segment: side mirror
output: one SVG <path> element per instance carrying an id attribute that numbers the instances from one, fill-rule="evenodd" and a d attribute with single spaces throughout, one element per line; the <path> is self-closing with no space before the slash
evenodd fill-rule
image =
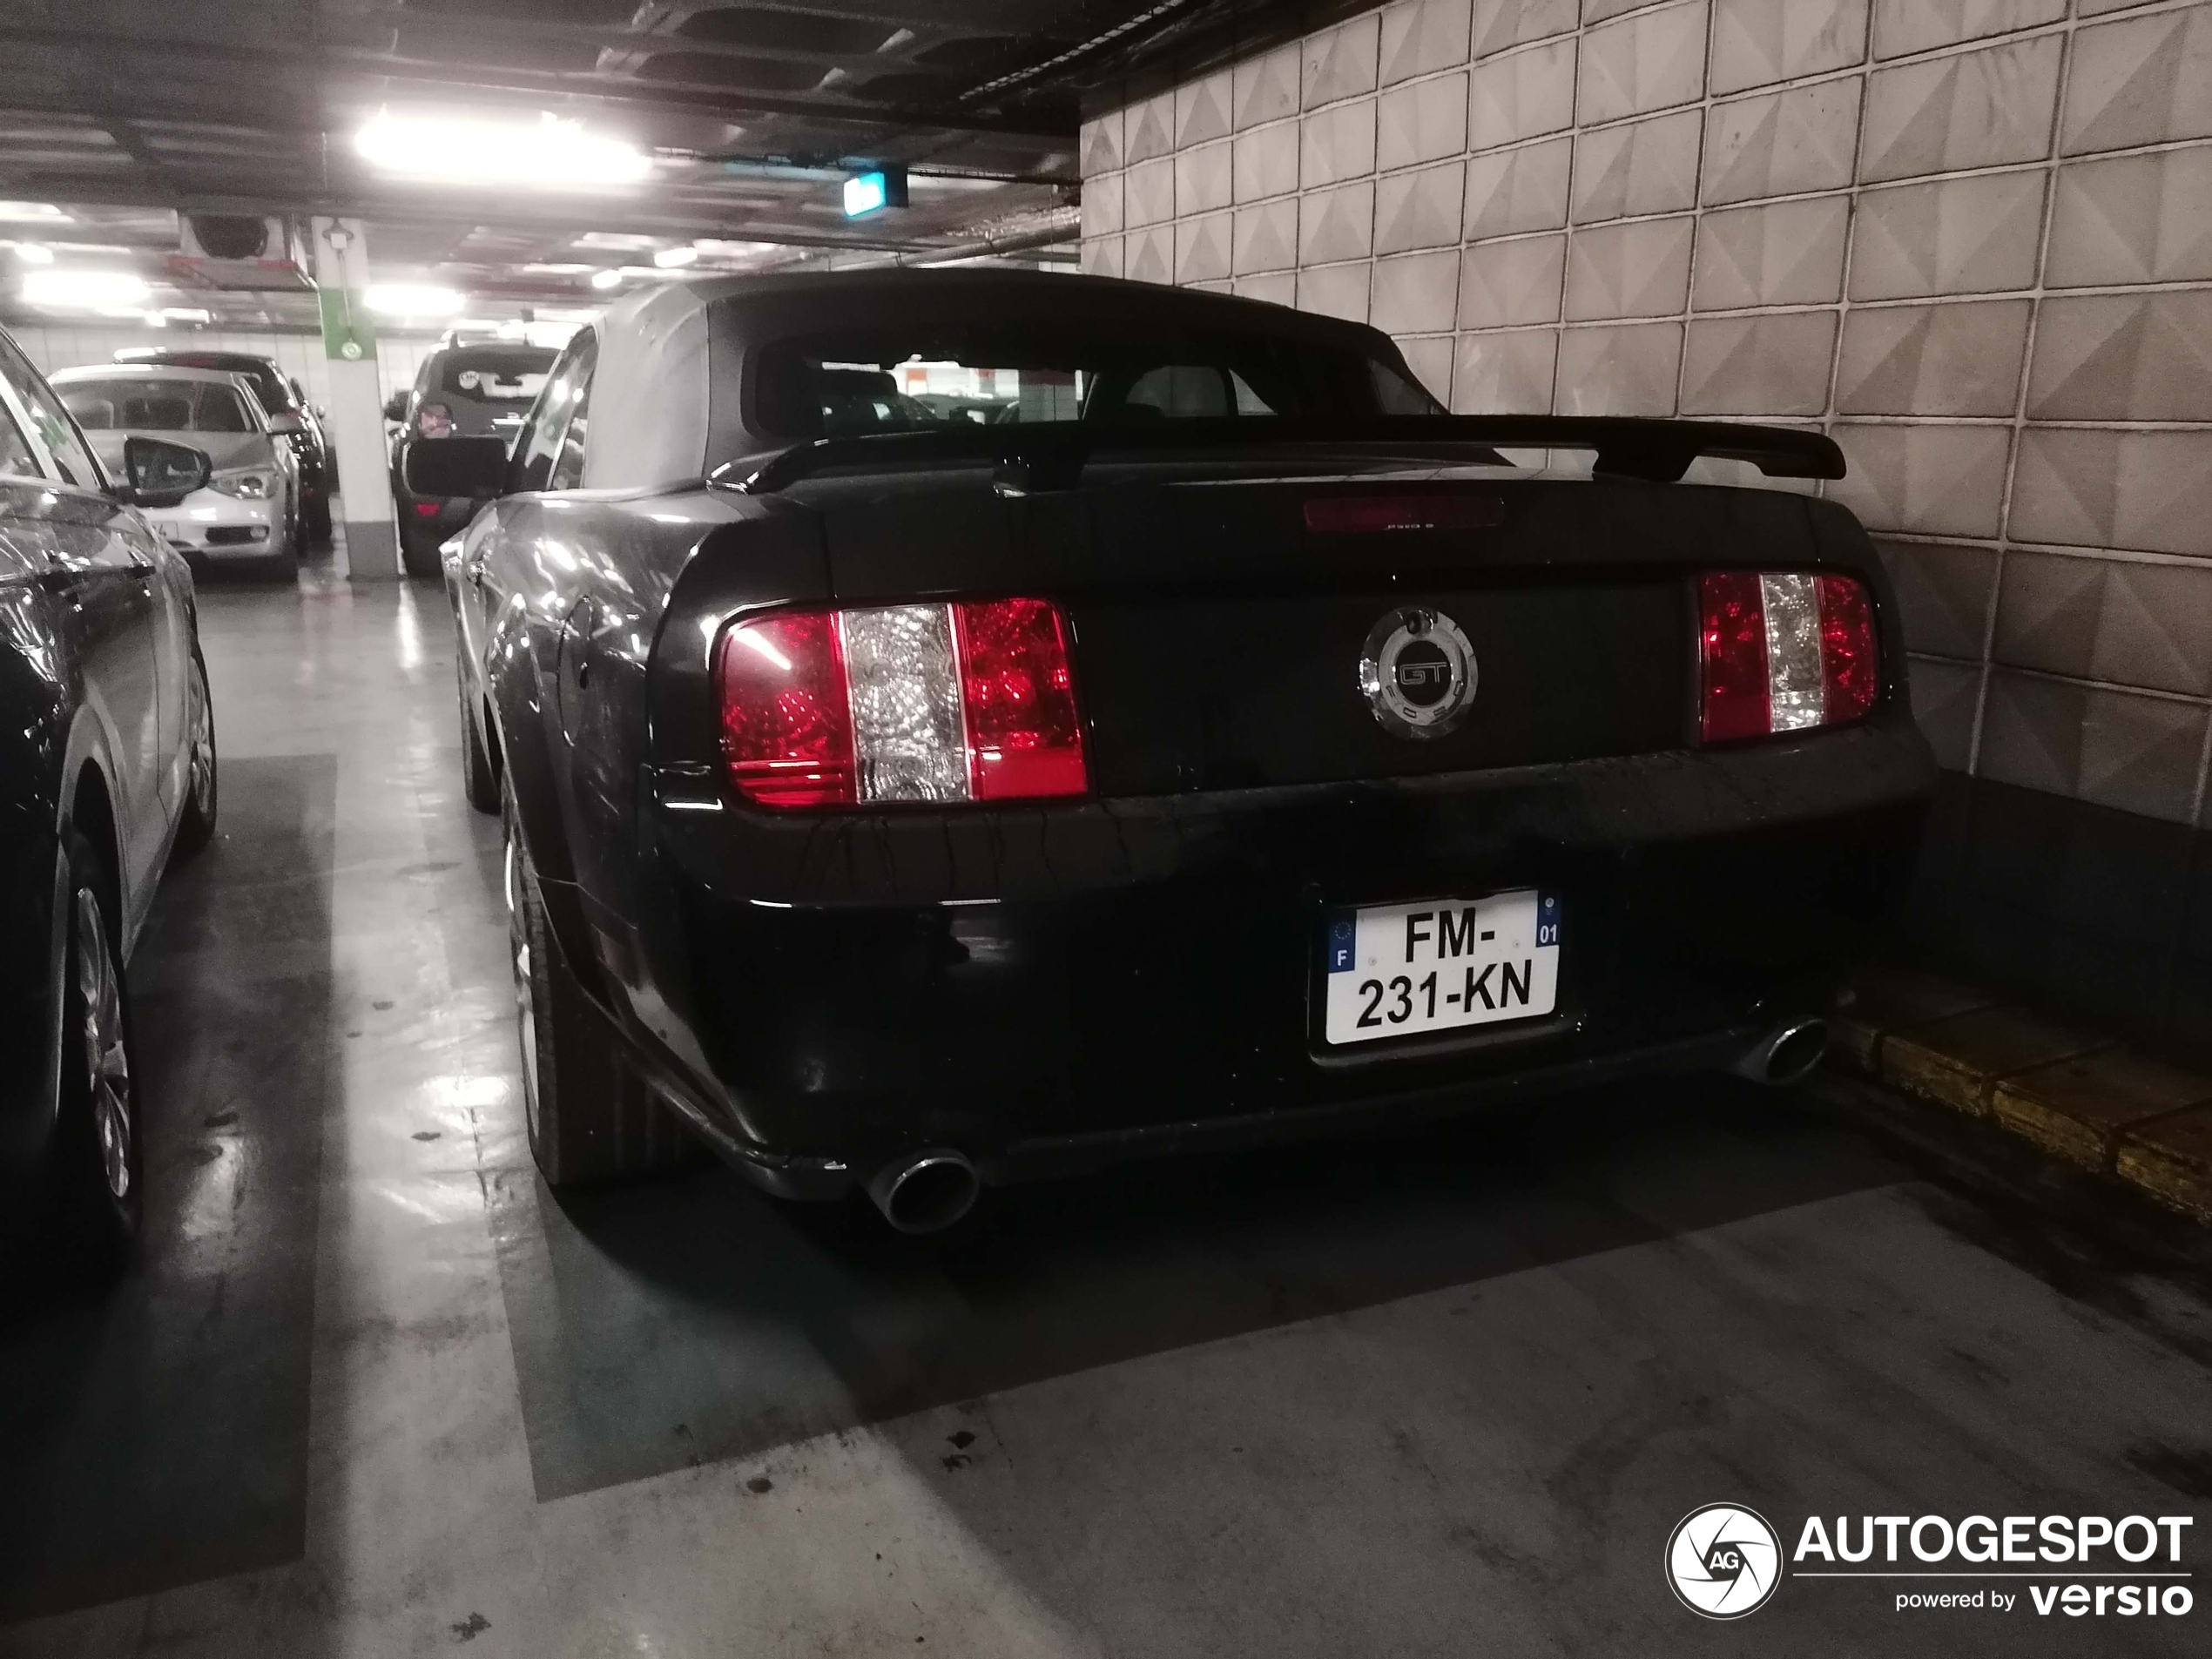
<path id="1" fill-rule="evenodd" d="M 300 415 L 295 413 L 284 413 L 269 417 L 269 426 L 272 432 L 280 435 L 291 435 L 304 432 L 305 426 Z"/>
<path id="2" fill-rule="evenodd" d="M 402 391 L 395 393 L 385 401 L 382 411 L 384 420 L 388 422 L 398 423 L 405 419 L 408 394 Z"/>
<path id="3" fill-rule="evenodd" d="M 161 440 L 133 435 L 126 438 L 124 449 L 125 483 L 120 494 L 129 504 L 155 508 L 173 507 L 210 482 L 212 466 L 207 455 L 199 449 Z"/>
<path id="4" fill-rule="evenodd" d="M 504 441 L 491 437 L 455 437 L 417 441 L 408 448 L 404 471 L 406 488 L 417 498 L 451 498 L 490 499 L 504 493 L 509 454 Z"/>

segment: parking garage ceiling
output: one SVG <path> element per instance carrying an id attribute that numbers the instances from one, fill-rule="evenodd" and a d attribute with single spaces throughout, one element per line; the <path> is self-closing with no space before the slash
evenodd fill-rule
<path id="1" fill-rule="evenodd" d="M 1232 37 L 1243 45 L 1296 32 L 1312 8 L 1249 0 L 830 0 L 796 5 L 645 0 L 0 0 L 1 239 L 59 255 L 126 259 L 160 291 L 227 321 L 310 326 L 314 298 L 299 280 L 247 295 L 218 293 L 207 272 L 178 258 L 182 216 L 359 215 L 379 274 L 463 288 L 482 307 L 603 300 L 607 270 L 644 280 L 658 253 L 706 271 L 983 254 L 1047 260 L 1069 256 L 1079 188 L 1074 138 L 1085 92 Z M 644 150 L 650 164 L 642 180 L 593 188 L 553 175 L 518 190 L 381 175 L 355 151 L 355 134 L 377 115 L 530 121 L 550 116 Z M 840 197 L 846 173 L 867 163 L 902 164 L 912 176 L 910 206 L 847 220 Z M 22 299 L 0 260 L 0 315 L 21 315 Z"/>

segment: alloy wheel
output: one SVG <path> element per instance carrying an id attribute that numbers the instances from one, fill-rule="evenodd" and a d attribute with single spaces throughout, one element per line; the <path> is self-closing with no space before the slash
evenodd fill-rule
<path id="1" fill-rule="evenodd" d="M 130 1196 L 132 1185 L 132 1084 L 119 984 L 98 900 L 90 889 L 79 888 L 75 896 L 77 946 L 75 964 L 83 1015 L 81 1036 L 92 1123 L 106 1185 L 111 1196 L 120 1202 Z"/>
<path id="2" fill-rule="evenodd" d="M 210 700 L 204 667 L 196 663 L 192 683 L 192 705 L 190 712 L 189 786 L 191 801 L 203 816 L 212 815 L 216 765 Z"/>

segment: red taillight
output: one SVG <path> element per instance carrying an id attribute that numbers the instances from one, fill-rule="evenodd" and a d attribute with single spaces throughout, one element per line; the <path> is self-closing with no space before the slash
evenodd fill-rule
<path id="1" fill-rule="evenodd" d="M 1064 621 L 1054 605 L 1033 598 L 779 614 L 733 625 L 723 637 L 718 660 L 724 752 L 732 779 L 746 798 L 765 806 L 796 807 L 893 802 L 941 803 L 1078 796 L 1089 788 Z"/>
<path id="2" fill-rule="evenodd" d="M 1705 573 L 1699 577 L 1700 738 L 1709 743 L 1844 723 L 1860 718 L 1873 707 L 1879 692 L 1878 652 L 1871 598 L 1863 583 L 1847 576 L 1730 571 Z"/>
<path id="3" fill-rule="evenodd" d="M 1875 628 L 1871 602 L 1865 585 L 1847 577 L 1823 576 L 1817 579 L 1822 645 L 1826 721 L 1834 724 L 1859 718 L 1872 708 L 1878 697 L 1878 670 Z"/>
<path id="4" fill-rule="evenodd" d="M 784 613 L 732 627 L 723 637 L 718 672 L 724 751 L 732 776 L 745 795 L 764 805 L 789 807 L 849 804 L 856 799 L 853 741 L 842 649 L 833 614 Z"/>
<path id="5" fill-rule="evenodd" d="M 1041 600 L 1009 599 L 953 606 L 967 733 L 968 774 L 974 799 L 998 799 L 1082 794 L 1088 785 L 1063 627 L 1056 609 Z"/>
<path id="6" fill-rule="evenodd" d="M 417 435 L 424 438 L 441 438 L 452 435 L 453 422 L 450 410 L 446 405 L 425 402 L 417 408 L 415 421 Z"/>
<path id="7" fill-rule="evenodd" d="M 1770 729 L 1764 627 L 1759 578 L 1756 573 L 1719 572 L 1701 577 L 1701 737 L 1708 743 L 1765 733 Z"/>
<path id="8" fill-rule="evenodd" d="M 441 503 L 435 501 L 421 501 L 415 503 L 414 509 L 418 517 L 435 517 L 441 510 Z"/>

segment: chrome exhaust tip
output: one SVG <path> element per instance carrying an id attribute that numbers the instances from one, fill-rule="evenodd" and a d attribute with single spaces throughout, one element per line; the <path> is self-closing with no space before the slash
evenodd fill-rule
<path id="1" fill-rule="evenodd" d="M 980 1178 L 969 1160 L 955 1150 L 934 1149 L 913 1153 L 884 1165 L 866 1184 L 868 1196 L 895 1231 L 919 1236 L 942 1231 L 960 1222 L 974 1206 L 980 1191 Z"/>
<path id="2" fill-rule="evenodd" d="M 1822 1062 L 1830 1037 L 1825 1020 L 1811 1018 L 1782 1024 L 1761 1039 L 1734 1067 L 1737 1074 L 1764 1085 L 1778 1087 L 1792 1084 L 1810 1075 Z"/>

